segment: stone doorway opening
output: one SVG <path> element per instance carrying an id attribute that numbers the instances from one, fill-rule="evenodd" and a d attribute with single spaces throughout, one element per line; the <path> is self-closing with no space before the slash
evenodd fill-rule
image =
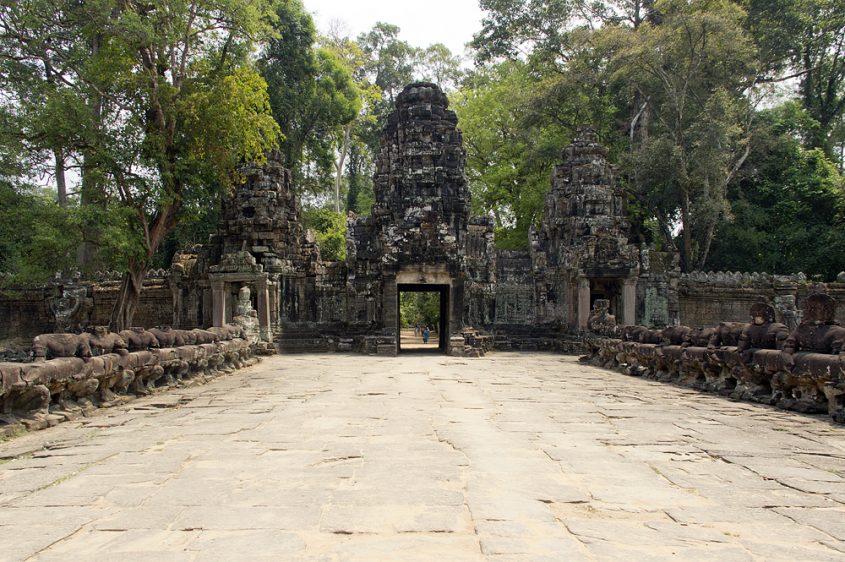
<path id="1" fill-rule="evenodd" d="M 449 333 L 449 285 L 429 284 L 397 284 L 398 349 L 400 353 L 446 353 L 448 349 Z M 421 329 L 427 326 L 430 332 L 428 343 L 423 343 Z"/>
<path id="2" fill-rule="evenodd" d="M 610 302 L 609 312 L 621 321 L 624 313 L 622 303 L 622 284 L 620 279 L 610 278 L 612 279 L 590 279 L 590 310 L 592 310 L 594 304 L 597 299 L 604 299 Z"/>

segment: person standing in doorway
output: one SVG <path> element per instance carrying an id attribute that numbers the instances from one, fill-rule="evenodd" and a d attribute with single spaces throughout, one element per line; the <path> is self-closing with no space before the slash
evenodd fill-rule
<path id="1" fill-rule="evenodd" d="M 424 345 L 425 344 L 427 344 L 430 336 L 430 332 L 429 327 L 425 326 L 422 331 L 422 336 Z"/>

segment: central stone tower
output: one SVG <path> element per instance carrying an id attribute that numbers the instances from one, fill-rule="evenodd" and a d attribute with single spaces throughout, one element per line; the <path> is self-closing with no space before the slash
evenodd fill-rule
<path id="1" fill-rule="evenodd" d="M 449 110 L 447 96 L 434 84 L 418 83 L 407 86 L 398 96 L 395 110 L 389 116 L 375 164 L 374 188 L 376 201 L 372 213 L 378 225 L 379 237 L 384 246 L 386 262 L 398 271 L 409 265 L 448 265 L 452 275 L 457 275 L 461 265 L 469 211 L 469 192 L 464 172 L 465 154 L 455 112 Z"/>
<path id="2" fill-rule="evenodd" d="M 470 206 L 468 185 L 464 174 L 465 152 L 455 113 L 448 109 L 447 97 L 436 84 L 415 83 L 406 87 L 397 97 L 395 110 L 389 116 L 376 158 L 374 180 L 375 202 L 369 219 L 350 219 L 347 252 L 350 285 L 358 289 L 358 319 L 381 327 L 385 335 L 398 335 L 398 295 L 400 291 L 433 291 L 441 294 L 441 347 L 446 348 L 449 335 L 461 330 L 464 303 L 465 251 Z"/>

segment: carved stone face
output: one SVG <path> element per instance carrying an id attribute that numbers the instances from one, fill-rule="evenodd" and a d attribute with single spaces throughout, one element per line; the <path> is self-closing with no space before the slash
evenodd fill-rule
<path id="1" fill-rule="evenodd" d="M 597 313 L 606 313 L 609 309 L 610 301 L 606 299 L 598 299 L 594 301 L 593 309 Z"/>
<path id="2" fill-rule="evenodd" d="M 826 324 L 834 323 L 835 313 L 835 300 L 828 295 L 816 293 L 808 297 L 804 304 L 803 320 L 802 323 L 807 324 L 815 323 Z"/>
<path id="3" fill-rule="evenodd" d="M 764 303 L 756 303 L 751 307 L 750 314 L 754 324 L 757 325 L 769 324 L 775 321 L 775 310 L 771 305 Z"/>

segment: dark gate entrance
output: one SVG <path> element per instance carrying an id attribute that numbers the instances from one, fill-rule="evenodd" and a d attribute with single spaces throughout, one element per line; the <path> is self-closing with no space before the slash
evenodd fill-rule
<path id="1" fill-rule="evenodd" d="M 449 332 L 449 300 L 450 286 L 443 284 L 397 284 L 397 344 L 400 353 L 405 352 L 429 352 L 444 353 L 448 352 Z M 430 349 L 416 346 L 412 349 L 402 349 L 402 321 L 401 302 L 403 293 L 435 293 L 439 295 L 439 316 L 437 328 L 437 345 L 431 345 Z"/>

